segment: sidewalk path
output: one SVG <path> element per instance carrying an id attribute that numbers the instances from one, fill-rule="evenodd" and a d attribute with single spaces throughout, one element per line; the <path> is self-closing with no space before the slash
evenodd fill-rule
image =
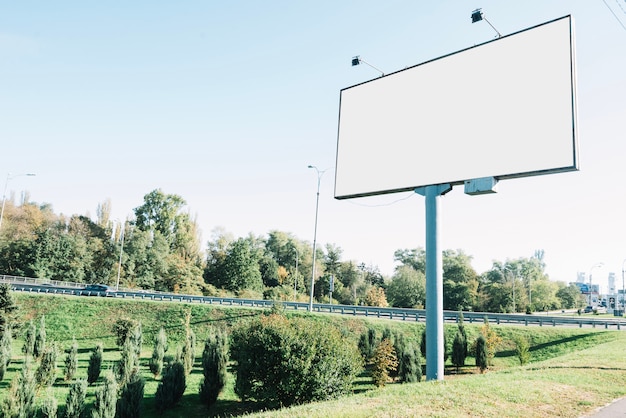
<path id="1" fill-rule="evenodd" d="M 618 399 L 604 407 L 595 411 L 589 415 L 585 415 L 585 417 L 594 418 L 626 418 L 626 397 Z"/>

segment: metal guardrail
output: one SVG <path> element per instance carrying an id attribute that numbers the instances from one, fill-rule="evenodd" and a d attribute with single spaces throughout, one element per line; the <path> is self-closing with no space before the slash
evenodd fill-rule
<path id="1" fill-rule="evenodd" d="M 232 306 L 256 308 L 271 308 L 275 303 L 279 303 L 287 309 L 308 311 L 309 303 L 283 301 L 214 297 L 148 291 L 124 290 L 108 292 L 90 292 L 83 290 L 83 284 L 72 283 L 68 287 L 69 282 L 47 281 L 10 276 L 0 275 L 0 282 L 10 282 L 13 290 L 34 293 L 70 295 L 104 296 L 118 298 L 173 302 L 196 303 L 226 306 Z M 545 315 L 507 314 L 476 312 L 463 312 L 464 320 L 470 323 L 483 323 L 486 317 L 490 323 L 527 326 L 552 326 L 587 327 L 621 330 L 626 327 L 626 320 L 620 317 L 608 318 L 574 317 L 567 317 L 555 315 Z M 313 312 L 358 316 L 418 322 L 426 322 L 426 311 L 418 309 L 326 304 L 313 304 Z M 458 319 L 458 311 L 443 311 L 445 322 L 456 323 Z"/>

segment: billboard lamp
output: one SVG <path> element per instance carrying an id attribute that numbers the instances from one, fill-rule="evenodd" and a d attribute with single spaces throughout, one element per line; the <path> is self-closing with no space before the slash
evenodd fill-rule
<path id="1" fill-rule="evenodd" d="M 383 71 L 364 60 L 357 55 L 353 57 L 351 62 L 352 66 L 356 66 L 362 63 L 366 64 L 367 65 L 377 71 L 381 73 L 381 77 L 385 75 Z"/>
<path id="2" fill-rule="evenodd" d="M 500 38 L 501 36 L 500 32 L 485 18 L 481 10 L 481 8 L 478 8 L 473 11 L 471 15 L 472 23 L 475 23 L 484 20 L 488 23 L 497 34 L 497 37 Z"/>

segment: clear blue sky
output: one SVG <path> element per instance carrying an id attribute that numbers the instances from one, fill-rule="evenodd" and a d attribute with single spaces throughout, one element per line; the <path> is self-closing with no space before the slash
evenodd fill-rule
<path id="1" fill-rule="evenodd" d="M 492 39 L 496 33 L 484 22 L 471 25 L 470 14 L 477 6 L 503 35 L 569 14 L 574 16 L 576 28 L 579 107 L 580 172 L 502 181 L 497 195 L 468 197 L 459 186 L 442 199 L 442 248 L 461 249 L 474 257 L 474 266 L 479 273 L 490 268 L 493 260 L 533 256 L 534 250 L 543 249 L 551 279 L 573 281 L 578 271 L 588 272 L 595 263 L 604 262 L 605 267 L 593 269 L 594 282 L 604 283 L 609 272 L 616 272 L 621 288 L 621 267 L 626 255 L 626 34 L 626 4 L 625 0 L 425 1 L 135 1 L 131 2 L 31 1 L 0 3 L 0 175 L 36 172 L 36 177 L 15 177 L 9 184 L 9 193 L 29 192 L 32 201 L 52 204 L 56 213 L 95 215 L 97 205 L 110 197 L 115 218 L 124 219 L 153 188 L 182 196 L 202 229 L 202 243 L 211 239 L 211 231 L 220 226 L 238 236 L 278 229 L 312 242 L 317 178 L 309 163 L 328 170 L 321 180 L 318 243 L 333 243 L 344 249 L 344 259 L 378 265 L 383 273 L 392 274 L 394 250 L 424 246 L 424 198 L 409 193 L 339 202 L 332 197 L 340 89 L 378 76 L 367 66 L 350 67 L 351 57 L 358 54 L 387 73 Z"/>

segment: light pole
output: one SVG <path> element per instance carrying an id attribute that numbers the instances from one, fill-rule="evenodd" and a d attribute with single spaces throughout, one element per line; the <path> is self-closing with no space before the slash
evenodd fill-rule
<path id="1" fill-rule="evenodd" d="M 594 264 L 590 269 L 589 282 L 589 301 L 588 305 L 591 306 L 592 306 L 592 274 L 594 268 L 599 267 L 601 267 L 605 264 L 602 262 Z"/>
<path id="2" fill-rule="evenodd" d="M 7 176 L 5 183 L 3 195 L 2 206 L 0 212 L 0 228 L 1 228 L 3 217 L 6 199 L 6 193 L 9 181 L 17 177 L 24 176 L 34 176 L 37 174 L 31 173 L 27 173 L 11 176 L 11 173 L 8 173 Z"/>
<path id="3" fill-rule="evenodd" d="M 116 286 L 116 291 L 119 291 L 119 287 L 121 272 L 122 259 L 124 242 L 124 236 L 125 224 L 126 222 L 122 223 L 120 223 L 121 227 L 120 237 L 121 241 L 120 252 L 119 260 L 117 277 Z"/>
<path id="4" fill-rule="evenodd" d="M 624 310 L 626 306 L 624 300 L 625 296 L 625 292 L 624 279 L 625 272 L 626 258 L 624 261 L 623 259 L 622 270 L 622 286 L 622 310 Z"/>
<path id="5" fill-rule="evenodd" d="M 298 273 L 298 269 L 299 253 L 295 245 L 293 247 L 296 254 L 296 259 L 294 275 L 294 302 L 296 301 L 297 297 L 297 285 Z"/>
<path id="6" fill-rule="evenodd" d="M 317 227 L 318 219 L 319 199 L 321 178 L 326 170 L 321 171 L 315 166 L 309 164 L 308 168 L 314 168 L 317 174 L 317 192 L 316 199 L 315 222 L 314 232 L 313 251 L 313 260 L 311 282 L 310 298 L 309 311 L 312 312 L 313 310 L 314 285 L 315 283 L 316 261 L 316 243 Z"/>

